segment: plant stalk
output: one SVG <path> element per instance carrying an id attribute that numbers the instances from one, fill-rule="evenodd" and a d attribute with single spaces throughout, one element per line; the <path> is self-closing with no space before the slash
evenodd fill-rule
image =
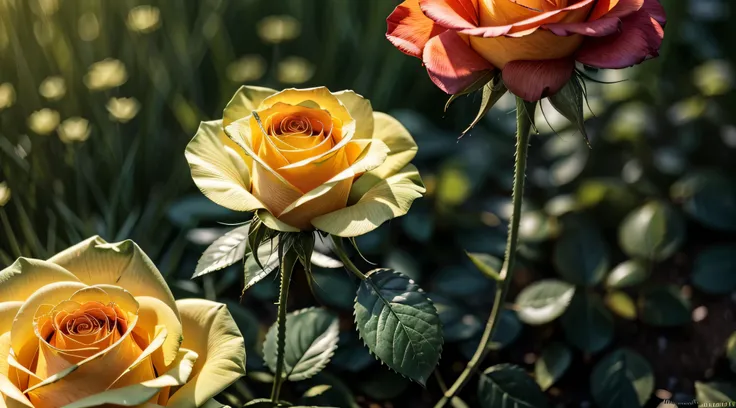
<path id="1" fill-rule="evenodd" d="M 271 395 L 271 400 L 274 404 L 278 404 L 282 385 L 284 381 L 283 374 L 285 362 L 286 324 L 287 306 L 289 287 L 293 270 L 292 265 L 286 258 L 289 254 L 290 249 L 284 252 L 284 244 L 280 241 L 278 250 L 281 263 L 281 280 L 277 321 L 278 328 L 277 337 L 277 361 L 274 380 Z"/>
<path id="2" fill-rule="evenodd" d="M 490 350 L 488 346 L 498 327 L 498 323 L 513 275 L 518 243 L 520 220 L 524 186 L 528 147 L 531 129 L 533 125 L 533 118 L 536 102 L 532 103 L 526 102 L 517 97 L 517 139 L 514 178 L 512 193 L 512 200 L 513 210 L 510 221 L 503 266 L 500 272 L 501 281 L 497 283 L 493 307 L 485 328 L 479 345 L 465 369 L 454 383 L 444 394 L 441 400 L 436 404 L 434 408 L 442 408 L 466 385 Z"/>
<path id="3" fill-rule="evenodd" d="M 366 280 L 367 276 L 360 271 L 352 262 L 347 255 L 344 249 L 342 242 L 342 238 L 332 235 L 330 235 L 335 247 L 334 250 L 339 259 L 341 260 L 345 268 L 362 280 Z"/>

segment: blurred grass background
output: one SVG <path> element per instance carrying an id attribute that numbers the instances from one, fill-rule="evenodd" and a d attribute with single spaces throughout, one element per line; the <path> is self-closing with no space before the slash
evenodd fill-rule
<path id="1" fill-rule="evenodd" d="M 477 113 L 478 96 L 463 97 L 443 113 L 447 97 L 433 86 L 419 62 L 396 51 L 385 39 L 385 19 L 399 1 L 313 0 L 0 0 L 0 269 L 19 256 L 46 257 L 95 233 L 110 241 L 132 238 L 155 260 L 179 296 L 199 296 L 235 301 L 241 272 L 235 268 L 200 281 L 188 281 L 201 250 L 227 228 L 220 223 L 244 221 L 242 216 L 217 207 L 201 195 L 193 184 L 182 152 L 201 121 L 219 118 L 225 104 L 240 85 L 253 84 L 277 88 L 327 85 L 331 90 L 352 89 L 371 99 L 375 109 L 393 114 L 409 128 L 421 148 L 416 161 L 428 187 L 428 197 L 416 203 L 410 214 L 358 240 L 371 260 L 411 275 L 457 313 L 452 332 L 459 347 L 447 350 L 442 364 L 450 374 L 473 346 L 490 301 L 488 284 L 464 260 L 463 250 L 502 255 L 505 238 L 514 145 L 513 101 L 506 97 L 467 137 L 456 139 Z M 617 247 L 617 227 L 629 211 L 651 200 L 664 201 L 688 217 L 688 227 L 676 252 L 655 267 L 654 281 L 676 286 L 696 310 L 711 301 L 688 293 L 693 260 L 704 247 L 736 243 L 736 135 L 733 67 L 736 31 L 730 19 L 736 6 L 729 0 L 662 0 L 669 17 L 660 57 L 630 70 L 587 73 L 609 86 L 588 80 L 592 150 L 546 102 L 537 116 L 540 135 L 532 139 L 523 266 L 517 287 L 554 273 L 553 249 L 569 214 L 586 216 L 611 247 L 611 268 L 630 255 Z M 659 386 L 693 394 L 693 381 L 703 378 L 734 326 L 732 299 L 715 304 L 721 314 L 705 328 L 707 333 L 678 339 L 698 363 L 653 363 Z M 423 397 L 396 406 L 419 406 L 433 395 L 388 375 L 384 368 L 375 384 L 357 386 L 366 399 L 384 401 L 421 393 Z M 259 291 L 237 312 L 270 324 L 272 287 Z M 516 348 L 519 361 L 555 336 L 532 331 L 533 339 Z M 349 312 L 351 299 L 322 295 L 321 302 Z M 336 283 L 324 278 L 325 293 L 354 284 L 344 276 Z M 574 390 L 560 401 L 585 400 Z M 243 382 L 236 400 L 252 393 Z M 387 395 L 385 381 L 402 384 Z M 671 376 L 684 382 L 669 387 Z M 337 369 L 352 370 L 345 360 Z M 646 336 L 637 346 L 653 343 Z"/>

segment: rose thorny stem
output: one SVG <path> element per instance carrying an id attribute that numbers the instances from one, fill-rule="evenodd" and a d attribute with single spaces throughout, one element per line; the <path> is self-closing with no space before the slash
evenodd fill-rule
<path id="1" fill-rule="evenodd" d="M 347 269 L 354 274 L 360 279 L 363 280 L 367 279 L 366 275 L 361 272 L 352 262 L 347 255 L 344 249 L 341 238 L 337 236 L 331 235 L 331 238 L 334 244 L 334 250 L 336 254 L 342 262 Z"/>
<path id="2" fill-rule="evenodd" d="M 287 304 L 289 288 L 293 268 L 293 264 L 286 258 L 292 256 L 291 249 L 284 250 L 284 246 L 280 241 L 278 252 L 281 264 L 281 279 L 279 301 L 278 300 L 277 333 L 277 359 L 275 375 L 272 389 L 271 398 L 273 403 L 278 404 L 281 388 L 284 381 L 283 374 L 284 369 L 286 334 L 286 324 Z"/>
<path id="3" fill-rule="evenodd" d="M 520 220 L 530 131 L 533 125 L 533 118 L 536 102 L 532 103 L 525 102 L 521 98 L 517 98 L 517 138 L 514 179 L 512 194 L 513 211 L 511 216 L 503 265 L 500 274 L 500 280 L 497 284 L 493 307 L 479 344 L 473 356 L 462 373 L 454 383 L 444 394 L 441 400 L 436 404 L 434 408 L 442 408 L 466 385 L 490 350 L 488 345 L 497 329 L 500 314 L 503 309 L 504 302 L 507 295 L 514 270 L 518 241 Z"/>

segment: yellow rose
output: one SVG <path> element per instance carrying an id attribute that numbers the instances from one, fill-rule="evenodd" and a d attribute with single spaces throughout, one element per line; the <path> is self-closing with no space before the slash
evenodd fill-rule
<path id="1" fill-rule="evenodd" d="M 134 242 L 107 243 L 98 237 L 93 237 L 56 255 L 47 261 L 21 258 L 0 273 L 0 407 L 54 408 L 58 407 L 77 408 L 104 406 L 152 406 L 181 407 L 222 406 L 210 399 L 245 373 L 245 353 L 243 339 L 225 305 L 205 300 L 193 299 L 175 301 L 163 278 L 151 261 Z"/>
<path id="2" fill-rule="evenodd" d="M 334 235 L 346 237 L 361 235 L 374 229 L 386 221 L 406 213 L 414 200 L 422 195 L 425 190 L 417 170 L 409 163 L 416 153 L 417 147 L 411 135 L 397 120 L 386 114 L 373 111 L 369 101 L 351 91 L 331 92 L 323 87 L 307 89 L 288 89 L 281 92 L 266 88 L 245 86 L 240 89 L 227 106 L 222 120 L 201 123 L 199 131 L 186 148 L 186 155 L 195 183 L 205 195 L 218 204 L 236 211 L 255 211 L 260 219 L 273 230 L 290 231 L 319 229 Z"/>

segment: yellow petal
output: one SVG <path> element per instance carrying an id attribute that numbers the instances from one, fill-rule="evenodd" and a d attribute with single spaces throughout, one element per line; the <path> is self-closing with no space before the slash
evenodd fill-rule
<path id="1" fill-rule="evenodd" d="M 12 382 L 4 375 L 0 374 L 0 406 L 4 403 L 9 408 L 27 407 L 34 408 L 34 406 Z"/>
<path id="2" fill-rule="evenodd" d="M 274 173 L 268 168 L 257 162 L 254 163 L 253 186 L 253 193 L 260 198 L 270 213 L 277 216 L 292 203 L 304 194 L 295 188 L 290 183 L 283 181 L 283 177 Z"/>
<path id="3" fill-rule="evenodd" d="M 37 291 L 26 300 L 18 311 L 17 316 L 12 325 L 11 332 L 11 346 L 15 354 L 17 360 L 23 367 L 30 367 L 32 360 L 38 349 L 38 340 L 35 333 L 33 325 L 35 314 L 41 305 L 56 305 L 68 299 L 78 290 L 87 286 L 79 282 L 57 282 L 45 286 Z M 27 377 L 24 376 L 23 382 L 27 381 Z"/>
<path id="4" fill-rule="evenodd" d="M 10 331 L 14 320 L 23 303 L 24 302 L 18 301 L 10 301 L 6 302 L 0 302 L 0 335 Z M 0 361 L 0 365 L 3 363 Z"/>
<path id="5" fill-rule="evenodd" d="M 0 302 L 13 301 L 24 301 L 37 290 L 47 284 L 64 281 L 80 282 L 75 275 L 61 267 L 53 263 L 36 259 L 18 258 L 13 264 L 0 272 Z"/>
<path id="6" fill-rule="evenodd" d="M 335 176 L 348 168 L 350 164 L 347 159 L 347 155 L 344 148 L 334 151 L 317 161 L 309 159 L 276 169 L 279 173 L 293 185 L 303 192 L 306 193 L 323 184 Z"/>
<path id="7" fill-rule="evenodd" d="M 369 139 L 373 137 L 374 133 L 374 118 L 372 106 L 369 100 L 364 98 L 360 95 L 351 90 L 343 90 L 332 94 L 339 99 L 348 110 L 350 114 L 356 122 L 356 130 L 355 139 Z"/>
<path id="8" fill-rule="evenodd" d="M 287 89 L 270 96 L 263 100 L 262 107 L 270 107 L 279 102 L 291 105 L 297 105 L 308 106 L 312 103 L 322 109 L 326 110 L 334 117 L 338 118 L 342 123 L 343 134 L 352 136 L 356 131 L 356 122 L 346 107 L 342 102 L 325 87 L 316 87 L 318 88 L 300 89 Z"/>
<path id="9" fill-rule="evenodd" d="M 10 332 L 6 332 L 0 335 L 0 375 L 5 375 L 3 376 L 9 377 L 10 367 L 8 363 L 8 357 L 10 353 L 10 348 L 11 344 L 10 339 Z"/>
<path id="10" fill-rule="evenodd" d="M 264 99 L 278 92 L 269 88 L 253 86 L 242 86 L 235 94 L 226 106 L 223 119 L 223 126 L 227 126 L 234 121 L 245 117 L 251 115 L 252 111 L 258 109 Z"/>
<path id="11" fill-rule="evenodd" d="M 171 369 L 161 376 L 151 380 L 121 388 L 108 390 L 76 401 L 63 407 L 66 408 L 87 408 L 103 406 L 107 404 L 118 406 L 135 406 L 143 404 L 150 400 L 159 392 L 165 388 L 181 386 L 185 384 L 189 379 L 192 373 L 195 362 L 198 358 L 197 353 L 190 350 L 181 349 L 178 354 L 177 358 L 174 362 Z"/>
<path id="12" fill-rule="evenodd" d="M 408 131 L 399 121 L 387 114 L 380 112 L 374 112 L 375 125 L 374 138 L 382 141 L 388 146 L 389 152 L 387 158 L 380 166 L 361 176 L 354 184 L 350 194 L 349 203 L 356 203 L 367 191 L 381 181 L 395 174 L 411 162 L 417 152 L 418 148 L 414 140 Z"/>
<path id="13" fill-rule="evenodd" d="M 185 155 L 189 164 L 194 182 L 209 199 L 222 206 L 237 211 L 252 211 L 259 208 L 263 208 L 263 204 L 250 193 L 250 181 L 249 166 L 253 166 L 251 158 L 236 152 L 242 150 L 231 140 L 225 136 L 219 121 L 202 123 L 197 133 L 187 146 Z M 247 159 L 251 164 L 246 163 Z"/>
<path id="14" fill-rule="evenodd" d="M 272 230 L 276 231 L 287 232 L 298 232 L 301 230 L 286 223 L 281 221 L 269 212 L 266 210 L 259 210 L 256 215 L 266 226 Z"/>
<path id="15" fill-rule="evenodd" d="M 162 348 L 164 360 L 164 365 L 168 366 L 177 356 L 182 341 L 183 333 L 182 323 L 179 319 L 176 311 L 171 309 L 167 304 L 156 298 L 147 296 L 141 296 L 135 299 L 139 302 L 138 321 L 137 325 L 147 333 L 152 334 L 157 326 L 164 326 L 167 330 L 168 335 Z M 157 366 L 157 369 L 162 370 L 163 367 Z"/>
<path id="16" fill-rule="evenodd" d="M 243 338 L 225 305 L 201 299 L 187 299 L 178 301 L 184 327 L 184 338 L 183 347 L 193 350 L 200 356 L 194 368 L 191 379 L 182 387 L 173 394 L 167 405 L 174 406 L 201 406 L 245 374 L 245 351 Z"/>
<path id="17" fill-rule="evenodd" d="M 312 220 L 312 224 L 319 230 L 335 235 L 345 237 L 352 237 L 364 234 L 377 228 L 384 222 L 407 213 L 414 199 L 421 197 L 425 190 L 418 172 L 413 165 L 408 165 L 398 173 L 378 183 L 372 188 L 354 205 L 323 215 Z"/>
<path id="18" fill-rule="evenodd" d="M 289 206 L 288 210 L 281 214 L 278 219 L 283 222 L 300 230 L 308 230 L 312 229 L 311 220 L 318 216 L 346 207 L 348 197 L 352 183 L 352 179 L 345 179 L 337 182 L 326 185 L 319 186 L 309 194 L 307 194 Z"/>
<path id="19" fill-rule="evenodd" d="M 108 243 L 99 237 L 95 236 L 67 249 L 52 257 L 49 261 L 58 264 L 72 273 L 83 282 L 89 285 L 104 284 L 109 284 L 123 288 L 135 297 L 142 296 L 149 296 L 157 298 L 169 306 L 172 310 L 176 310 L 176 304 L 169 288 L 163 277 L 148 256 L 132 241 L 128 240 L 116 243 Z"/>

